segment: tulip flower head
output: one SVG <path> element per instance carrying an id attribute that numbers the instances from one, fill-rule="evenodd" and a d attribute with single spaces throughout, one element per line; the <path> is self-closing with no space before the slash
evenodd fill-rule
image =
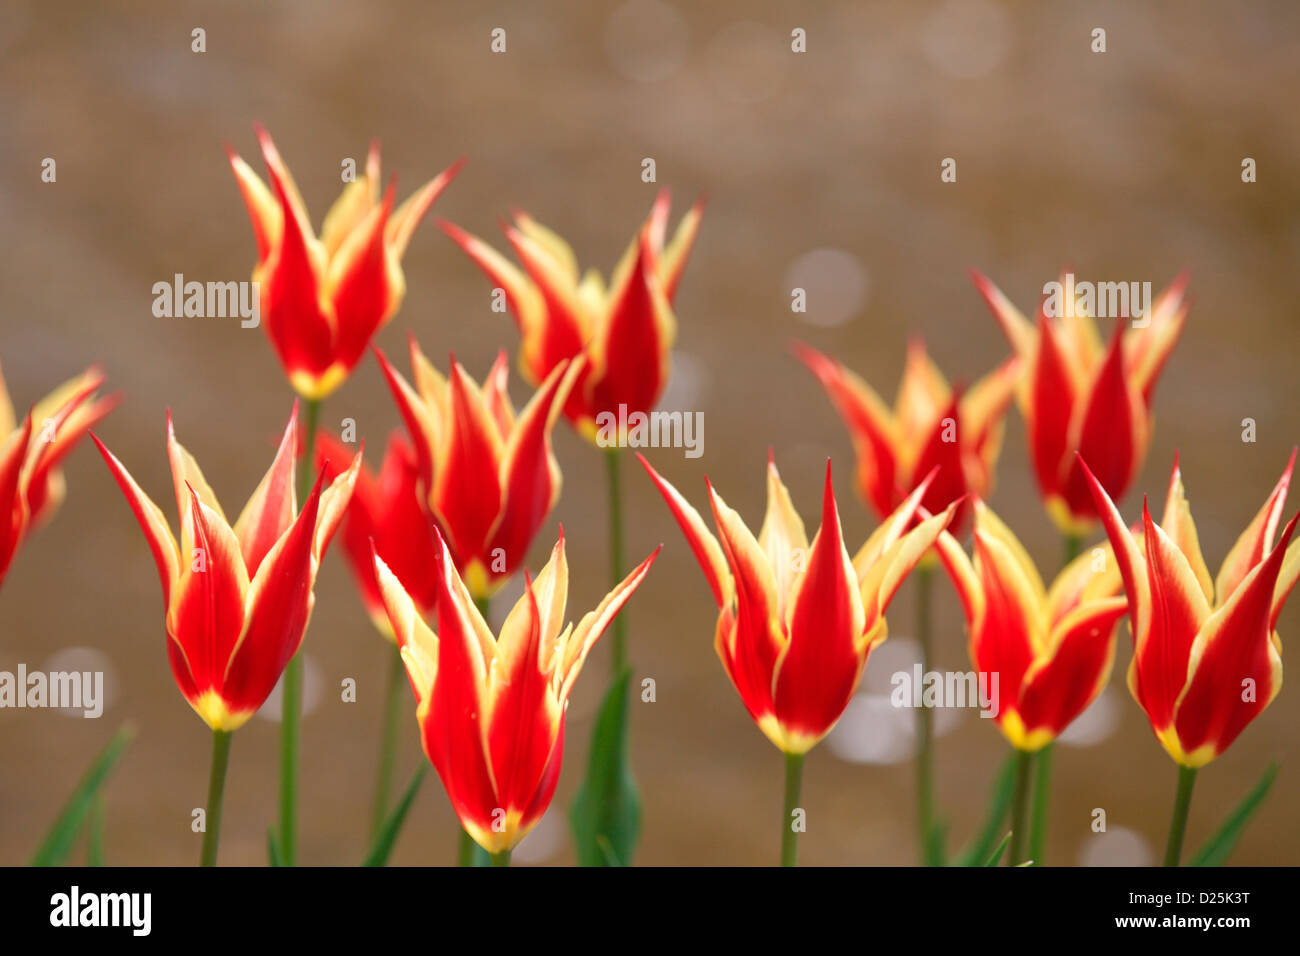
<path id="1" fill-rule="evenodd" d="M 1282 679 L 1281 642 L 1275 630 L 1278 616 L 1300 573 L 1300 542 L 1290 544 L 1299 514 L 1277 535 L 1295 459 L 1295 452 L 1269 498 L 1229 552 L 1214 580 L 1210 579 L 1175 459 L 1162 520 L 1157 526 L 1144 500 L 1142 537 L 1130 535 L 1099 478 L 1085 464 L 1082 469 L 1115 552 L 1128 600 L 1135 649 L 1127 677 L 1130 691 L 1146 713 L 1157 738 L 1178 765 L 1199 769 L 1219 756 L 1279 693 Z"/>
<path id="2" fill-rule="evenodd" d="M 96 397 L 104 380 L 101 370 L 93 367 L 76 378 L 65 383 L 32 407 L 19 427 L 12 404 L 0 371 L 0 477 L 0 584 L 4 578 L 24 538 L 52 517 L 65 496 L 66 485 L 59 465 L 90 427 L 107 415 L 118 404 L 116 396 Z"/>
<path id="3" fill-rule="evenodd" d="M 1181 275 L 1155 299 L 1143 324 L 1118 323 L 1109 345 L 1103 347 L 1095 320 L 1074 302 L 1064 302 L 1061 317 L 1048 317 L 1045 297 L 1034 326 L 991 281 L 974 271 L 973 280 L 1014 349 L 1027 364 L 1017 397 L 1026 425 L 1038 485 L 1050 516 L 1064 534 L 1083 535 L 1095 526 L 1098 513 L 1079 462 L 1086 460 L 1110 498 L 1120 499 L 1143 464 L 1153 427 L 1151 404 L 1159 376 L 1182 331 L 1190 305 L 1184 298 L 1188 277 Z"/>
<path id="4" fill-rule="evenodd" d="M 1053 741 L 1094 700 L 1107 683 L 1113 662 L 1115 631 L 1129 604 L 1118 592 L 1122 581 L 1108 548 L 1102 555 L 1082 554 L 1072 561 L 1046 590 L 1034 563 L 1010 529 L 979 499 L 974 504 L 974 564 L 946 530 L 939 538 L 936 548 L 962 602 L 969 632 L 970 656 L 978 674 L 997 675 L 994 719 L 1010 743 L 1022 751 L 1037 751 Z"/>
<path id="5" fill-rule="evenodd" d="M 460 168 L 459 162 L 430 181 L 394 209 L 395 189 L 393 183 L 380 195 L 380 161 L 377 143 L 371 146 L 364 175 L 348 183 L 324 220 L 320 236 L 316 237 L 299 191 L 268 133 L 258 126 L 258 137 L 271 182 L 270 189 L 233 150 L 227 152 L 251 220 L 258 247 L 258 262 L 252 277 L 260 286 L 260 309 L 268 334 L 293 388 L 307 400 L 321 400 L 342 384 L 363 355 L 373 335 L 396 313 L 406 292 L 401 260 L 418 224 Z"/>
<path id="6" fill-rule="evenodd" d="M 583 355 L 587 359 L 582 376 L 565 405 L 565 414 L 580 433 L 593 441 L 597 432 L 596 415 L 626 407 L 628 414 L 652 411 L 669 378 L 669 353 L 677 328 L 671 305 L 699 228 L 704 204 L 698 201 L 682 219 L 671 241 L 664 245 L 671 197 L 667 189 L 660 193 L 645 224 L 613 270 L 608 285 L 597 271 L 589 270 L 580 277 L 576 257 L 564 239 L 520 211 L 503 229 L 523 268 L 518 268 L 485 242 L 450 223 L 439 224 L 504 293 L 522 335 L 519 364 L 527 380 L 534 384 L 546 380 L 560 363 Z"/>
<path id="7" fill-rule="evenodd" d="M 501 352 L 481 388 L 452 357 L 449 377 L 438 373 L 412 338 L 410 348 L 415 385 L 409 384 L 376 348 L 376 353 L 413 443 L 425 502 L 448 544 L 459 571 L 476 598 L 491 596 L 522 563 L 531 541 L 559 497 L 562 477 L 551 447 L 551 432 L 582 363 L 561 362 L 554 368 L 522 412 L 516 415 L 507 392 L 508 362 Z"/>
<path id="8" fill-rule="evenodd" d="M 373 554 L 377 551 L 400 581 L 423 616 L 432 615 L 437 586 L 432 572 L 436 551 L 434 532 L 419 486 L 419 469 L 415 450 L 402 432 L 396 430 L 390 437 L 379 472 L 375 474 L 363 464 L 358 473 L 352 499 L 343 522 L 341 546 L 357 584 L 365 607 L 377 629 L 390 640 L 395 640 L 374 572 Z M 324 432 L 316 434 L 317 463 L 330 481 L 343 472 L 350 453 L 339 440 Z"/>
<path id="9" fill-rule="evenodd" d="M 561 770 L 567 704 L 571 690 L 592 647 L 642 581 L 659 550 L 650 555 L 575 626 L 564 624 L 568 584 L 568 571 L 562 530 L 550 559 L 536 579 L 526 579 L 524 593 L 506 617 L 498 635 L 494 635 L 479 612 L 440 535 L 436 533 L 437 633 L 423 621 L 406 589 L 379 556 L 374 559 L 376 575 L 417 701 L 417 716 L 424 750 L 442 781 L 462 826 L 482 848 L 495 855 L 513 849 L 538 822 L 550 804 Z"/>
<path id="10" fill-rule="evenodd" d="M 322 554 L 350 501 L 362 454 L 322 492 L 325 475 L 319 477 L 300 513 L 296 507 L 294 474 L 297 439 L 297 403 L 271 466 L 232 527 L 194 458 L 178 443 L 168 414 L 167 445 L 181 527 L 179 545 L 161 509 L 147 496 L 117 458 L 92 434 L 148 541 L 162 581 L 169 658 L 175 680 L 191 707 L 215 731 L 232 731 L 242 726 L 267 699 L 287 664 L 299 649 L 314 603 L 313 587 Z"/>
<path id="11" fill-rule="evenodd" d="M 752 719 L 773 744 L 787 754 L 804 755 L 833 728 L 854 694 L 871 651 L 887 638 L 885 610 L 902 582 L 953 517 L 957 502 L 908 531 L 934 476 L 924 479 L 868 540 L 851 562 L 844 543 L 827 462 L 821 525 L 811 544 L 773 461 L 769 460 L 766 517 L 757 540 L 706 480 L 719 538 L 709 532 L 697 511 L 641 457 L 642 463 L 665 499 L 702 568 L 720 610 L 714 647 Z"/>
<path id="12" fill-rule="evenodd" d="M 963 392 L 951 388 L 918 338 L 909 343 L 905 367 L 893 409 L 889 409 L 870 385 L 838 362 L 805 345 L 796 344 L 795 353 L 817 377 L 849 429 L 857 457 L 857 491 L 882 519 L 895 511 L 928 474 L 935 472 L 921 506 L 935 515 L 968 494 L 987 495 L 992 488 L 995 465 L 1001 445 L 1004 418 L 1020 374 L 1020 362 L 1013 357 Z M 964 504 L 953 518 L 957 528 L 963 527 L 968 509 Z"/>

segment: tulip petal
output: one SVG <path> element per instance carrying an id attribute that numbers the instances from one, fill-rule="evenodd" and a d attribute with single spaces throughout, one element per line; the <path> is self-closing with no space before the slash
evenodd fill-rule
<path id="1" fill-rule="evenodd" d="M 1273 593 L 1287 547 L 1300 516 L 1295 517 L 1285 527 L 1278 545 L 1248 574 L 1223 607 L 1206 622 L 1189 652 L 1187 685 L 1178 698 L 1173 718 L 1182 764 L 1199 767 L 1223 752 L 1280 691 L 1283 664 L 1269 626 Z"/>
<path id="2" fill-rule="evenodd" d="M 250 217 L 258 250 L 259 262 L 264 262 L 271 247 L 278 241 L 282 226 L 282 214 L 275 198 L 260 177 L 232 150 L 228 148 L 227 154 L 240 191 Z"/>
<path id="3" fill-rule="evenodd" d="M 450 546 L 462 564 L 480 555 L 502 508 L 503 494 L 499 476 L 503 452 L 501 439 L 488 415 L 480 392 L 458 364 L 453 362 L 450 377 L 451 410 L 444 457 L 434 478 L 430 501 L 433 510 L 448 535 Z"/>
<path id="4" fill-rule="evenodd" d="M 167 437 L 168 455 L 172 473 L 178 513 L 183 517 L 190 503 L 191 489 L 207 507 L 211 509 L 225 522 L 225 516 L 214 493 L 206 481 L 196 460 L 176 439 L 170 412 L 167 412 Z"/>
<path id="5" fill-rule="evenodd" d="M 1027 372 L 1029 384 L 1027 402 L 1024 408 L 1035 472 L 1040 488 L 1049 496 L 1061 491 L 1063 474 L 1073 463 L 1066 458 L 1070 451 L 1071 423 L 1080 406 L 1078 390 L 1052 323 L 1040 313 L 1038 343 Z"/>
<path id="6" fill-rule="evenodd" d="M 596 608 L 584 616 L 566 639 L 561 642 L 562 648 L 557 648 L 558 662 L 555 678 L 558 686 L 558 699 L 562 706 L 567 702 L 574 684 L 591 649 L 639 586 L 660 552 L 662 546 L 658 547 L 603 598 Z"/>
<path id="7" fill-rule="evenodd" d="M 245 506 L 234 526 L 234 531 L 239 541 L 244 562 L 250 573 L 255 575 L 260 563 L 275 543 L 291 525 L 297 510 L 295 492 L 295 461 L 297 454 L 297 402 L 295 402 L 289 421 L 272 464 Z"/>
<path id="8" fill-rule="evenodd" d="M 793 582 L 809 558 L 809 548 L 804 525 L 794 508 L 788 491 L 781 480 L 774 461 L 769 454 L 767 489 L 767 509 L 757 542 L 766 554 L 768 563 L 774 574 L 779 620 L 788 621 L 790 608 L 786 604 L 793 595 Z"/>
<path id="9" fill-rule="evenodd" d="M 438 639 L 421 617 L 405 587 L 377 553 L 372 558 L 376 582 L 398 646 L 421 714 L 427 710 L 428 701 L 436 681 L 438 657 Z"/>
<path id="10" fill-rule="evenodd" d="M 857 475 L 860 492 L 881 516 L 889 514 L 895 506 L 899 466 L 898 459 L 902 441 L 891 412 L 876 393 L 867 383 L 838 363 L 810 347 L 796 343 L 793 348 L 795 354 L 817 377 L 850 431 L 857 456 Z"/>
<path id="11" fill-rule="evenodd" d="M 682 531 L 705 576 L 716 602 L 720 608 L 730 601 L 735 592 L 726 558 L 718 541 L 705 525 L 697 510 L 668 482 L 653 469 L 643 455 L 637 452 L 637 457 L 664 498 L 672 514 Z"/>
<path id="12" fill-rule="evenodd" d="M 1021 561 L 1003 536 L 990 532 L 981 522 L 980 516 L 975 529 L 975 568 L 985 600 L 984 617 L 970 628 L 970 653 L 977 672 L 999 674 L 999 716 L 1013 709 L 1027 671 L 1046 645 L 1045 623 L 1041 614 L 1041 594 L 1024 572 Z"/>
<path id="13" fill-rule="evenodd" d="M 382 351 L 376 347 L 374 352 L 414 446 L 421 475 L 427 483 L 434 470 L 434 449 L 439 446 L 435 423 L 425 403 L 405 379 L 391 365 Z"/>
<path id="14" fill-rule="evenodd" d="M 1195 638 L 1210 615 L 1210 607 L 1187 560 L 1177 546 L 1151 518 L 1149 510 L 1144 503 L 1143 516 L 1145 543 L 1152 612 L 1149 632 L 1135 644 L 1134 655 L 1139 700 L 1158 734 L 1167 728 L 1173 719 L 1175 703 L 1187 684 L 1189 659 Z"/>
<path id="15" fill-rule="evenodd" d="M 383 237 L 394 202 L 394 189 L 390 184 L 382 200 L 348 236 L 330 261 L 323 282 L 323 293 L 333 305 L 335 324 L 332 359 L 346 370 L 353 368 L 360 359 L 373 336 L 395 313 L 404 295 L 405 280 L 399 263 L 388 251 Z"/>
<path id="16" fill-rule="evenodd" d="M 952 389 L 936 365 L 929 357 L 921 339 L 913 337 L 908 342 L 904 369 L 894 407 L 896 420 L 904 435 L 929 433 L 952 402 Z"/>
<path id="17" fill-rule="evenodd" d="M 1097 696 L 1108 682 L 1114 657 L 1115 646 L 1114 635 L 1119 621 L 1127 611 L 1127 600 L 1121 596 L 1084 604 L 1067 614 L 1056 626 L 1050 641 L 1051 651 L 1035 661 L 1024 676 L 1016 709 L 1029 735 L 1039 729 L 1046 729 L 1053 738 L 1062 733 Z"/>
<path id="18" fill-rule="evenodd" d="M 1214 600 L 1214 588 L 1199 543 L 1197 532 L 1184 491 L 1177 455 L 1176 454 L 1167 494 L 1165 510 L 1160 525 L 1186 558 L 1207 602 L 1212 604 Z"/>
<path id="19" fill-rule="evenodd" d="M 396 207 L 386 226 L 385 240 L 390 254 L 394 260 L 400 261 L 403 257 L 415 230 L 441 194 L 464 166 L 464 160 L 458 160 L 423 186 Z"/>
<path id="20" fill-rule="evenodd" d="M 1033 355 L 1036 347 L 1036 338 L 1034 326 L 1001 291 L 994 283 L 977 270 L 971 269 L 969 274 L 979 293 L 998 322 L 1009 342 L 1018 355 L 1026 359 Z"/>
<path id="21" fill-rule="evenodd" d="M 831 469 L 828 461 L 823 498 L 822 521 L 807 558 L 807 566 L 795 577 L 788 613 L 788 641 L 775 666 L 772 694 L 775 714 L 785 734 L 789 752 L 806 752 L 832 728 L 852 697 L 862 673 L 868 649 L 862 642 L 865 614 L 854 570 L 845 547 L 831 481 Z"/>
<path id="22" fill-rule="evenodd" d="M 499 483 L 502 493 L 494 520 L 487 533 L 489 552 L 504 556 L 502 576 L 512 573 L 523 561 L 530 543 L 558 499 L 562 483 L 562 477 L 551 448 L 551 432 L 578 373 L 580 361 L 573 366 L 563 363 L 554 369 L 523 411 L 502 452 L 498 473 L 491 481 Z"/>
<path id="23" fill-rule="evenodd" d="M 245 599 L 249 589 L 249 580 L 234 533 L 219 514 L 201 501 L 196 489 L 191 488 L 182 524 L 180 573 L 170 599 L 167 616 L 167 630 L 183 651 L 200 698 L 211 690 L 224 699 L 224 677 L 245 623 Z M 204 718 L 209 719 L 195 700 L 191 700 Z"/>
<path id="24" fill-rule="evenodd" d="M 1293 449 L 1287 465 L 1267 500 L 1234 544 L 1222 564 L 1215 583 L 1218 606 L 1225 604 L 1250 571 L 1262 561 L 1266 552 L 1271 548 L 1273 539 L 1282 517 L 1282 513 L 1294 468 L 1297 452 Z"/>
<path id="25" fill-rule="evenodd" d="M 670 304 L 674 301 L 681 277 L 696 241 L 702 218 L 704 206 L 704 198 L 696 201 L 680 221 L 672 239 L 659 257 L 658 275 L 663 288 L 665 297 Z"/>
<path id="26" fill-rule="evenodd" d="M 162 585 L 164 604 L 170 606 L 172 590 L 180 575 L 180 560 L 176 541 L 161 510 L 139 486 L 122 464 L 93 433 L 91 437 L 104 459 L 144 533 L 154 558 Z"/>

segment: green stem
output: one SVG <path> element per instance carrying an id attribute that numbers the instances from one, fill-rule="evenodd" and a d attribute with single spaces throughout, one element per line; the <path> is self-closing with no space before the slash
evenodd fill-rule
<path id="1" fill-rule="evenodd" d="M 1024 860 L 1026 810 L 1030 776 L 1033 760 L 1033 753 L 1017 749 L 1011 820 L 1012 832 L 1011 841 L 1007 864 L 1011 866 L 1019 866 Z"/>
<path id="2" fill-rule="evenodd" d="M 922 865 L 935 865 L 933 846 L 934 835 L 933 760 L 933 716 L 930 709 L 923 705 L 917 709 L 916 732 L 918 743 L 917 768 L 917 806 L 918 836 Z M 916 616 L 917 639 L 920 645 L 923 681 L 930 669 L 932 653 L 931 596 L 933 575 L 931 566 L 919 565 L 915 572 L 917 601 Z"/>
<path id="3" fill-rule="evenodd" d="M 372 840 L 377 836 L 387 819 L 393 770 L 395 764 L 403 690 L 403 679 L 405 670 L 399 647 L 395 643 L 390 649 L 379 760 L 376 779 L 371 832 Z"/>
<path id="4" fill-rule="evenodd" d="M 1176 867 L 1180 865 L 1182 847 L 1197 770 L 1179 765 L 1178 785 L 1165 854 L 1164 867 Z"/>
<path id="5" fill-rule="evenodd" d="M 214 731 L 209 786 L 205 816 L 205 827 L 200 860 L 200 867 L 212 867 L 216 865 L 224 796 L 224 789 L 233 732 L 227 731 Z"/>
<path id="6" fill-rule="evenodd" d="M 781 867 L 797 867 L 797 842 L 798 834 L 793 825 L 793 815 L 799 804 L 804 754 L 786 754 L 785 759 L 784 813 L 781 846 Z"/>
<path id="7" fill-rule="evenodd" d="M 623 538 L 622 499 L 620 479 L 620 459 L 618 446 L 612 446 L 605 451 L 608 493 L 610 562 L 610 575 L 611 587 L 616 586 L 623 579 Z M 622 673 L 627 661 L 627 641 L 624 615 L 618 615 L 613 622 L 613 645 L 612 676 L 616 679 Z"/>
<path id="8" fill-rule="evenodd" d="M 1030 831 L 1029 854 L 1035 866 L 1043 866 L 1048 817 L 1048 808 L 1050 801 L 1050 790 L 1052 767 L 1053 744 L 1049 744 L 1038 751 L 1035 759 L 1034 790 Z"/>
<path id="9" fill-rule="evenodd" d="M 1029 856 L 1037 866 L 1043 865 L 1049 812 L 1053 746 L 1049 744 L 1038 753 L 1035 763 L 1032 815 L 1030 825 Z M 1083 533 L 1071 531 L 1063 534 L 1063 565 L 1067 566 L 1077 558 L 1082 551 Z"/>
<path id="10" fill-rule="evenodd" d="M 511 864 L 511 850 L 504 850 L 499 853 L 491 855 L 491 867 L 509 867 Z"/>
<path id="11" fill-rule="evenodd" d="M 296 840 L 297 779 L 299 730 L 301 711 L 302 661 L 300 652 L 292 658 L 284 671 L 282 697 L 280 797 L 280 825 L 278 833 L 278 848 L 283 866 L 295 866 Z M 300 509 L 305 501 L 312 485 L 315 439 L 319 421 L 320 400 L 307 400 L 306 405 L 306 419 L 296 489 Z"/>

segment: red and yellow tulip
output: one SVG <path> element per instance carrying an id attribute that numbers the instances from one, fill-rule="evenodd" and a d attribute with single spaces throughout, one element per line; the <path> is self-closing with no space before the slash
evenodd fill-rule
<path id="1" fill-rule="evenodd" d="M 395 188 L 391 183 L 380 197 L 380 150 L 372 144 L 364 174 L 349 182 L 325 218 L 317 238 L 298 190 L 268 133 L 259 126 L 258 137 L 271 182 L 270 189 L 232 149 L 229 159 L 252 222 L 259 255 L 252 279 L 260 284 L 261 318 L 293 388 L 307 400 L 321 400 L 342 384 L 362 357 L 372 337 L 398 310 L 406 289 L 401 260 L 419 222 L 459 169 L 458 163 L 430 181 L 394 209 Z"/>
<path id="2" fill-rule="evenodd" d="M 796 354 L 817 377 L 849 429 L 857 456 L 857 483 L 859 494 L 882 519 L 897 509 L 926 476 L 934 472 L 921 506 L 934 514 L 967 495 L 987 495 L 991 489 L 1003 431 L 1003 417 L 1011 401 L 1020 372 L 1020 362 L 1013 357 L 963 392 L 951 388 L 918 338 L 909 343 L 905 367 L 892 411 L 873 388 L 842 364 L 805 345 L 795 345 Z M 963 505 L 953 519 L 957 528 L 964 526 L 967 506 Z"/>
<path id="3" fill-rule="evenodd" d="M 559 497 L 562 476 L 551 449 L 551 430 L 580 370 L 581 360 L 556 364 L 524 410 L 516 415 L 507 392 L 508 362 L 502 352 L 480 388 L 452 358 L 450 377 L 440 375 L 412 338 L 410 350 L 415 386 L 409 384 L 377 349 L 380 364 L 413 442 L 425 502 L 448 544 L 458 570 L 477 599 L 493 594 L 523 562 L 529 545 Z"/>
<path id="4" fill-rule="evenodd" d="M 1014 349 L 1027 364 L 1017 399 L 1026 423 L 1037 482 L 1050 516 L 1064 534 L 1082 535 L 1094 526 L 1098 513 L 1078 460 L 1086 460 L 1110 498 L 1121 498 L 1142 466 L 1153 427 L 1151 405 L 1157 380 L 1179 337 L 1190 306 L 1184 297 L 1188 277 L 1182 275 L 1156 298 L 1142 327 L 1117 325 L 1109 346 L 1103 347 L 1095 320 L 1071 302 L 1064 302 L 1059 319 L 1046 316 L 1046 297 L 1034 326 L 989 279 L 972 271 L 973 280 Z"/>
<path id="5" fill-rule="evenodd" d="M 422 615 L 429 616 L 433 612 L 436 590 L 433 572 L 436 545 L 434 533 L 419 487 L 419 467 L 413 446 L 399 430 L 391 435 L 378 475 L 363 464 L 358 473 L 352 498 L 343 523 L 341 546 L 357 583 L 364 605 L 374 625 L 390 640 L 395 640 L 374 572 L 373 553 L 378 553 L 401 582 Z M 350 453 L 340 441 L 327 433 L 318 433 L 316 443 L 318 465 L 330 481 L 343 472 Z"/>
<path id="6" fill-rule="evenodd" d="M 828 463 L 823 497 L 821 525 L 811 544 L 773 461 L 768 462 L 767 513 L 757 539 L 707 482 L 718 539 L 710 533 L 696 510 L 641 457 L 644 466 L 665 499 L 702 568 L 720 610 L 714 647 L 752 719 L 772 742 L 786 754 L 804 755 L 833 728 L 854 694 L 871 651 L 887 638 L 885 610 L 902 582 L 953 517 L 957 502 L 908 531 L 933 478 L 924 479 L 850 560 L 843 539 Z"/>
<path id="7" fill-rule="evenodd" d="M 437 618 L 436 634 L 421 618 L 409 594 L 381 558 L 375 557 L 375 572 L 417 701 L 417 717 L 425 752 L 437 771 L 462 826 L 479 845 L 493 855 L 509 851 L 537 824 L 551 803 L 561 768 L 568 697 L 590 650 L 644 578 L 658 551 L 648 557 L 575 626 L 565 624 L 568 572 L 562 531 L 549 561 L 535 580 L 527 579 L 524 592 L 495 637 L 480 614 L 441 537 L 437 536 L 435 571 Z"/>
<path id="8" fill-rule="evenodd" d="M 231 732 L 243 725 L 263 703 L 301 643 L 315 600 L 313 588 L 320 559 L 350 500 L 362 455 L 322 493 L 323 473 L 318 479 L 300 513 L 296 509 L 294 478 L 297 437 L 297 403 L 271 466 L 232 527 L 194 458 L 178 443 L 168 414 L 167 446 L 181 528 L 179 544 L 160 509 L 97 437 L 92 435 L 148 540 L 162 582 L 169 659 L 175 680 L 191 707 L 215 731 Z"/>
<path id="9" fill-rule="evenodd" d="M 608 285 L 597 271 L 589 270 L 580 277 L 576 256 L 563 238 L 520 211 L 504 229 L 522 270 L 480 239 L 447 222 L 439 224 L 503 292 L 521 332 L 520 367 L 530 383 L 545 381 L 560 363 L 585 355 L 584 372 L 565 405 L 565 414 L 580 432 L 594 441 L 597 414 L 626 406 L 628 414 L 653 410 L 669 377 L 669 353 L 677 327 L 671 305 L 699 228 L 703 207 L 700 201 L 683 217 L 671 241 L 665 244 L 671 197 L 666 189 L 659 194 L 648 219 L 613 270 Z"/>
<path id="10" fill-rule="evenodd" d="M 1101 480 L 1084 465 L 1082 469 L 1115 552 L 1127 595 L 1135 649 L 1127 678 L 1131 692 L 1146 713 L 1157 738 L 1179 766 L 1196 769 L 1218 757 L 1279 693 L 1282 679 L 1281 642 L 1275 629 L 1279 614 L 1300 573 L 1300 541 L 1289 546 L 1299 514 L 1277 535 L 1295 459 L 1295 451 L 1269 498 L 1229 552 L 1214 580 L 1210 578 L 1175 460 L 1161 523 L 1156 525 L 1144 501 L 1142 537 L 1130 535 Z"/>
<path id="11" fill-rule="evenodd" d="M 1097 697 L 1109 679 L 1114 656 L 1114 633 L 1129 604 L 1119 592 L 1122 582 L 1110 555 L 1083 554 L 1071 561 L 1047 590 L 1032 560 L 1009 528 L 979 499 L 974 504 L 974 564 L 947 531 L 940 535 L 936 548 L 961 600 L 968 626 L 970 659 L 980 675 L 997 675 L 994 719 L 1012 746 L 1031 753 L 1049 744 Z"/>
<path id="12" fill-rule="evenodd" d="M 59 465 L 89 428 L 109 413 L 119 401 L 115 396 L 99 397 L 95 394 L 105 381 L 101 371 L 94 366 L 76 378 L 65 383 L 30 409 L 21 426 L 17 422 L 3 376 L 0 371 L 0 468 L 0 580 L 1 584 L 24 538 L 50 518 L 62 502 L 67 488 Z"/>

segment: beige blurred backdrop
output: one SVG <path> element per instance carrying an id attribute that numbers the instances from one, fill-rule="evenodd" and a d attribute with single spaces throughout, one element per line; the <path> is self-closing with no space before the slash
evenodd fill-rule
<path id="1" fill-rule="evenodd" d="M 652 156 L 680 211 L 699 193 L 710 198 L 698 244 L 680 289 L 674 379 L 662 407 L 704 412 L 704 457 L 658 449 L 651 459 L 698 504 L 705 474 L 757 527 L 769 445 L 811 531 L 828 454 L 851 547 L 875 525 L 853 490 L 850 439 L 816 382 L 787 352 L 797 338 L 837 355 L 892 399 L 908 336 L 922 335 L 949 378 L 968 382 L 1000 362 L 1008 348 L 965 274 L 981 268 L 1025 310 L 1064 265 L 1093 280 L 1166 282 L 1187 267 L 1195 307 L 1155 397 L 1157 427 L 1146 466 L 1121 508 L 1136 517 L 1144 491 L 1160 502 L 1175 449 L 1212 568 L 1264 500 L 1300 433 L 1295 276 L 1300 247 L 1300 129 L 1296 117 L 1300 8 L 1286 0 L 1231 3 L 827 2 L 798 7 L 778 2 L 298 3 L 6 3 L 0 15 L 0 291 L 0 360 L 19 409 L 95 360 L 125 399 L 99 432 L 159 503 L 172 510 L 162 430 L 166 407 L 228 510 L 240 507 L 267 465 L 293 399 L 263 333 L 224 319 L 155 319 L 151 285 L 178 272 L 198 281 L 248 279 L 256 247 L 222 147 L 231 144 L 262 171 L 251 124 L 266 123 L 297 179 L 317 225 L 340 189 L 340 163 L 378 138 L 402 196 L 460 156 L 468 163 L 433 211 L 503 246 L 496 223 L 518 205 L 569 238 L 583 264 L 610 269 L 659 188 L 640 181 L 641 159 Z M 23 862 L 88 763 L 123 720 L 139 732 L 106 791 L 108 861 L 192 865 L 200 848 L 189 824 L 206 791 L 210 735 L 175 689 L 166 660 L 158 579 L 144 539 L 107 471 L 87 442 L 67 462 L 69 497 L 52 524 L 27 541 L 0 593 L 0 670 L 78 660 L 108 670 L 113 696 L 99 721 L 29 710 L 0 712 L 0 863 Z M 660 497 L 627 458 L 628 558 L 666 548 L 628 610 L 635 675 L 657 681 L 657 702 L 633 704 L 634 763 L 645 801 L 641 864 L 768 864 L 777 859 L 782 759 L 749 720 L 712 650 L 715 610 L 703 579 Z M 307 864 L 356 863 L 364 853 L 387 650 L 365 616 L 337 547 L 324 564 L 307 641 L 309 714 L 303 723 L 300 858 Z M 905 587 L 890 614 L 891 631 L 841 729 L 806 761 L 806 864 L 911 864 L 915 859 L 910 718 L 870 699 L 912 661 L 913 593 Z M 1071 745 L 1057 747 L 1049 863 L 1152 863 L 1162 850 L 1176 773 L 1122 682 L 1131 651 L 1124 624 L 1112 684 Z M 488 282 L 429 221 L 406 254 L 406 304 L 377 342 L 399 355 L 411 330 L 441 365 L 450 350 L 478 377 L 499 349 L 516 350 L 514 324 L 490 310 Z M 1197 846 L 1272 760 L 1284 762 L 1275 790 L 1241 842 L 1235 863 L 1296 864 L 1300 687 L 1289 687 L 1197 783 L 1188 842 Z M 537 569 L 561 521 L 570 544 L 573 616 L 593 606 L 606 587 L 605 497 L 600 456 L 561 424 L 555 434 L 565 491 L 528 564 Z M 275 808 L 278 723 L 258 716 L 235 736 L 221 862 L 260 864 Z M 1006 745 L 992 724 L 967 711 L 940 714 L 938 801 L 956 844 L 974 832 Z M 516 855 L 518 862 L 571 862 L 564 812 L 580 777 L 609 651 L 598 647 L 570 705 L 566 765 L 552 812 Z M 1051 574 L 1061 550 L 1029 474 L 1020 415 L 1012 411 L 992 502 Z M 374 459 L 398 417 L 371 357 L 324 407 L 327 426 L 354 417 Z M 444 794 L 431 774 L 393 857 L 401 865 L 452 861 L 456 825 Z M 965 634 L 947 582 L 938 588 L 938 666 L 966 670 Z M 403 721 L 400 785 L 420 762 L 412 703 Z M 1284 644 L 1300 632 L 1300 606 L 1280 620 Z M 791 313 L 790 289 L 808 288 L 809 314 Z M 957 159 L 958 183 L 939 182 L 942 158 Z M 339 701 L 343 678 L 358 680 L 359 702 Z M 1259 183 L 1241 183 L 1242 158 L 1257 160 Z M 1090 53 L 1092 28 L 1107 30 L 1107 53 Z M 57 183 L 40 182 L 42 158 L 57 159 Z M 1091 833 L 1093 808 L 1107 810 L 1108 833 Z M 506 29 L 507 53 L 489 52 L 494 27 Z M 790 52 L 793 28 L 807 30 L 807 53 Z M 1244 417 L 1258 422 L 1258 443 L 1241 442 Z M 206 30 L 206 53 L 191 52 L 193 28 Z"/>

